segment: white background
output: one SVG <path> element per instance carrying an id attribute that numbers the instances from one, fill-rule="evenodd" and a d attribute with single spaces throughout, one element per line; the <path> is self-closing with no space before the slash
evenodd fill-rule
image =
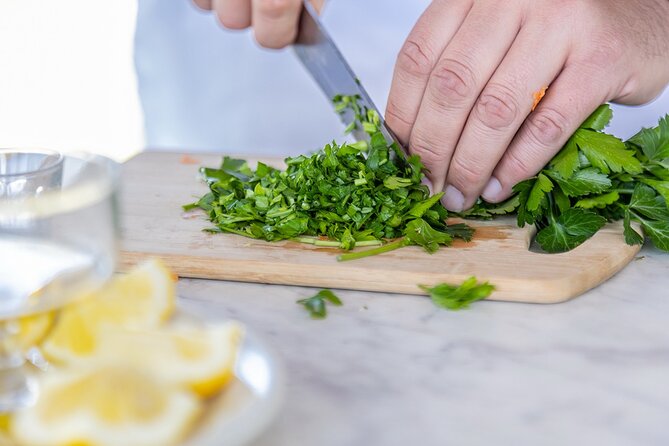
<path id="1" fill-rule="evenodd" d="M 133 39 L 137 0 L 0 0 L 0 147 L 41 146 L 65 151 L 82 150 L 98 152 L 122 161 L 143 147 L 143 122 L 137 93 L 133 61 Z"/>

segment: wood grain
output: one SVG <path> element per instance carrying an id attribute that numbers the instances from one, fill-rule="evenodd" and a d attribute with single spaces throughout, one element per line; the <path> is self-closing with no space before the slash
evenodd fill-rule
<path id="1" fill-rule="evenodd" d="M 128 161 L 123 168 L 121 198 L 122 238 L 121 269 L 125 270 L 147 257 L 160 257 L 181 277 L 214 279 L 403 293 L 420 294 L 417 284 L 431 285 L 442 282 L 458 283 L 470 276 L 493 283 L 498 288 L 490 299 L 497 300 L 544 303 L 562 302 L 579 295 L 601 283 L 623 268 L 640 249 L 624 244 L 621 224 L 610 224 L 589 241 L 569 253 L 555 254 L 536 253 L 528 250 L 533 234 L 533 228 L 517 228 L 513 218 L 503 218 L 490 222 L 468 221 L 476 230 L 473 242 L 459 242 L 430 256 L 418 247 L 409 247 L 379 256 L 343 263 L 335 261 L 339 249 L 316 247 L 288 241 L 270 243 L 234 235 L 205 233 L 201 230 L 210 226 L 202 213 L 183 213 L 181 205 L 195 200 L 208 189 L 199 179 L 198 170 L 199 165 L 217 166 L 222 158 L 218 155 L 188 155 L 160 152 L 146 152 Z M 263 160 L 269 164 L 281 166 L 280 160 Z"/>

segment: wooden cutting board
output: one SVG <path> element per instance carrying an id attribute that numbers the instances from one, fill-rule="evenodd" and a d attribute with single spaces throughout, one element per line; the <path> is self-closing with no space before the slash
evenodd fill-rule
<path id="1" fill-rule="evenodd" d="M 337 262 L 338 249 L 316 247 L 289 241 L 270 243 L 234 235 L 205 233 L 201 230 L 210 226 L 202 213 L 183 213 L 181 205 L 194 201 L 208 189 L 199 179 L 198 167 L 202 165 L 217 167 L 221 159 L 220 155 L 185 155 L 172 153 L 146 152 L 130 160 L 123 166 L 121 198 L 122 238 L 121 269 L 126 270 L 141 260 L 151 257 L 160 257 L 181 277 L 214 279 L 419 294 L 418 284 L 434 285 L 441 282 L 458 283 L 473 275 L 479 279 L 489 281 L 498 288 L 490 298 L 496 300 L 545 303 L 563 302 L 598 285 L 623 268 L 640 249 L 624 244 L 621 224 L 610 224 L 584 244 L 569 253 L 555 254 L 536 253 L 528 250 L 533 233 L 533 228 L 517 228 L 512 217 L 486 222 L 472 221 L 468 223 L 476 229 L 473 241 L 466 243 L 460 241 L 431 255 L 416 247 L 409 247 L 378 256 L 350 262 Z M 282 161 L 263 160 L 269 164 L 280 166 Z"/>

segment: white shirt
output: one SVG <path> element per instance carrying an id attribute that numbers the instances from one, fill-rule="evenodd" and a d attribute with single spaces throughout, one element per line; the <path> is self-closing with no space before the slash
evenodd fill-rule
<path id="1" fill-rule="evenodd" d="M 139 0 L 135 48 L 135 56 L 141 102 L 144 110 L 147 144 L 149 148 L 285 155 L 303 153 L 319 148 L 332 139 L 341 139 L 343 128 L 329 102 L 299 63 L 290 49 L 276 51 L 261 49 L 255 44 L 249 31 L 231 31 L 223 29 L 211 14 L 196 9 L 189 0 Z M 322 18 L 330 33 L 380 110 L 384 110 L 396 55 L 411 28 L 430 0 L 333 0 L 327 6 Z M 642 128 L 655 125 L 660 116 L 669 112 L 669 90 L 657 100 L 643 107 L 614 106 L 614 119 L 609 131 L 624 139 Z"/>

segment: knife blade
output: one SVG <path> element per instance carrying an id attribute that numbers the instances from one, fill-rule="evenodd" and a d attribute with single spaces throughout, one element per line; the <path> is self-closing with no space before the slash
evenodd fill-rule
<path id="1" fill-rule="evenodd" d="M 330 101 L 336 95 L 358 95 L 360 105 L 377 112 L 381 121 L 380 130 L 389 145 L 394 142 L 403 147 L 394 134 L 386 124 L 381 114 L 339 50 L 323 26 L 315 9 L 311 4 L 309 0 L 305 0 L 303 10 L 301 14 L 298 35 L 293 46 L 296 55 Z M 352 111 L 348 110 L 340 116 L 346 126 L 354 121 L 355 117 Z M 357 129 L 352 132 L 357 141 L 369 139 L 367 134 L 361 129 Z"/>

